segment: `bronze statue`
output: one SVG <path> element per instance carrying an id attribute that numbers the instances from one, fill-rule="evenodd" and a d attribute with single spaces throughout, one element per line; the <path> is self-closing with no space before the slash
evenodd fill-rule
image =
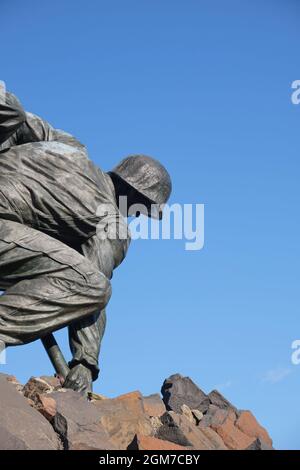
<path id="1" fill-rule="evenodd" d="M 68 325 L 70 346 L 73 358 L 69 364 L 70 370 L 63 386 L 86 393 L 92 389 L 92 382 L 99 375 L 98 357 L 106 320 L 105 309 L 111 294 L 110 280 L 114 269 L 121 263 L 126 255 L 130 238 L 124 218 L 128 214 L 120 214 L 119 196 L 127 196 L 127 205 L 142 204 L 149 216 L 161 217 L 163 204 L 167 201 L 171 191 L 171 180 L 165 168 L 157 161 L 149 157 L 138 155 L 127 157 L 109 173 L 104 172 L 89 160 L 86 149 L 76 138 L 62 131 L 55 129 L 38 116 L 25 112 L 17 98 L 5 90 L 3 82 L 0 86 L 0 288 L 6 292 L 0 297 L 0 345 L 2 349 L 7 346 L 21 345 L 41 338 L 48 349 L 52 347 L 50 333 Z M 113 225 L 118 228 L 115 237 L 100 236 Z"/>

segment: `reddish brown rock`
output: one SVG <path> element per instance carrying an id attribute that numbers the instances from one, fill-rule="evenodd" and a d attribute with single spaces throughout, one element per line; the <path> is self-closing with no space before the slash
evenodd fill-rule
<path id="1" fill-rule="evenodd" d="M 140 392 L 137 391 L 125 394 L 113 399 L 109 399 L 97 401 L 92 404 L 97 410 L 100 416 L 99 421 L 107 433 L 110 439 L 118 449 L 126 449 L 133 439 L 136 434 L 146 435 L 151 435 L 153 432 L 150 419 L 146 414 L 143 403 L 143 398 Z"/>
<path id="2" fill-rule="evenodd" d="M 42 414 L 44 417 L 50 421 L 53 419 L 56 413 L 56 403 L 54 399 L 49 396 L 49 393 L 53 391 L 58 385 L 58 380 L 54 377 L 43 377 L 37 378 L 31 377 L 30 379 L 23 388 L 22 392 L 27 399 L 29 404 Z"/>
<path id="3" fill-rule="evenodd" d="M 56 414 L 57 410 L 56 405 L 56 401 L 52 398 L 46 395 L 38 395 L 38 400 L 34 405 L 38 412 L 39 411 L 49 422 L 53 419 Z"/>
<path id="4" fill-rule="evenodd" d="M 53 391 L 53 387 L 46 382 L 46 381 L 41 378 L 39 378 L 31 377 L 28 382 L 27 382 L 23 388 L 23 393 L 25 397 L 35 402 L 37 401 L 39 395 Z"/>
<path id="5" fill-rule="evenodd" d="M 222 439 L 226 447 L 233 450 L 243 450 L 248 448 L 254 441 L 253 437 L 248 436 L 235 426 L 234 421 L 231 417 L 227 415 L 224 419 L 215 420 L 211 426 L 213 430 L 217 432 Z"/>
<path id="6" fill-rule="evenodd" d="M 146 414 L 151 417 L 159 417 L 163 415 L 166 411 L 166 409 L 164 403 L 159 394 L 153 394 L 142 398 L 143 399 L 143 403 Z"/>
<path id="7" fill-rule="evenodd" d="M 265 443 L 270 446 L 272 446 L 272 440 L 269 435 L 265 428 L 260 425 L 250 411 L 241 411 L 240 415 L 235 424 L 241 431 L 250 436 L 254 438 L 258 438 Z"/>
<path id="8" fill-rule="evenodd" d="M 207 427 L 208 428 L 202 428 L 201 430 L 206 437 L 207 437 L 215 450 L 226 450 L 228 449 L 221 437 L 211 428 Z"/>
<path id="9" fill-rule="evenodd" d="M 166 450 L 185 450 L 185 451 L 189 450 L 189 447 L 184 447 L 168 441 L 159 439 L 152 436 L 148 436 L 136 435 L 133 440 L 132 443 L 128 446 L 128 450 L 159 450 L 157 451 Z"/>

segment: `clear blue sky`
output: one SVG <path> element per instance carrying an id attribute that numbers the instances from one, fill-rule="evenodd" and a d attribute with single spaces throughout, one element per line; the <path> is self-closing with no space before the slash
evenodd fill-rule
<path id="1" fill-rule="evenodd" d="M 1 0 L 1 77 L 22 101 L 26 109 L 42 116 L 55 126 L 73 133 L 88 146 L 91 158 L 107 171 L 126 154 L 141 152 L 155 156 L 167 166 L 173 178 L 172 202 L 205 204 L 205 248 L 198 252 L 186 252 L 182 241 L 137 241 L 131 244 L 127 259 L 114 274 L 112 299 L 108 308 L 108 325 L 102 351 L 101 376 L 94 390 L 112 396 L 137 389 L 147 394 L 158 391 L 164 378 L 176 371 L 189 376 L 207 392 L 217 386 L 237 407 L 250 409 L 268 429 L 277 448 L 300 448 L 299 419 L 300 366 L 291 365 L 291 341 L 300 338 L 299 266 L 300 244 L 299 204 L 300 106 L 291 105 L 291 81 L 300 79 L 299 56 L 300 33 L 299 26 L 300 4 L 295 0 L 186 0 L 84 0 L 21 1 Z M 41 345 L 37 344 L 8 350 L 8 364 L 2 371 L 14 373 L 24 382 L 30 375 L 50 374 L 52 369 Z M 58 337 L 69 357 L 65 333 L 58 333 Z"/>

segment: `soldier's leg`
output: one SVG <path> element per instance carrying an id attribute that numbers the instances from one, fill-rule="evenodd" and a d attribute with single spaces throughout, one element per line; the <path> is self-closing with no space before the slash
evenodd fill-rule
<path id="1" fill-rule="evenodd" d="M 58 329 L 70 324 L 76 320 L 87 317 L 99 309 L 103 309 L 109 300 L 111 291 L 108 279 L 95 268 L 92 263 L 76 251 L 43 233 L 12 221 L 0 220 L 0 288 L 6 292 L 0 297 L 0 340 L 7 345 L 17 345 L 27 343 Z"/>
<path id="2" fill-rule="evenodd" d="M 102 339 L 105 331 L 106 323 L 106 313 L 104 308 L 101 312 L 96 312 L 91 316 L 72 323 L 69 327 L 69 340 L 70 348 L 72 352 L 73 358 L 70 364 L 70 368 L 80 363 L 87 364 L 92 371 L 93 377 L 93 381 L 97 379 L 99 372 L 98 360 L 99 356 Z"/>

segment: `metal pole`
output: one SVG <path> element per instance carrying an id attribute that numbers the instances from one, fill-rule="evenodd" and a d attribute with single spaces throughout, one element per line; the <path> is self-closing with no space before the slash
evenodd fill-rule
<path id="1" fill-rule="evenodd" d="M 57 374 L 61 376 L 64 380 L 68 374 L 70 370 L 68 365 L 52 333 L 51 333 L 41 339 L 42 342 L 50 360 Z"/>

